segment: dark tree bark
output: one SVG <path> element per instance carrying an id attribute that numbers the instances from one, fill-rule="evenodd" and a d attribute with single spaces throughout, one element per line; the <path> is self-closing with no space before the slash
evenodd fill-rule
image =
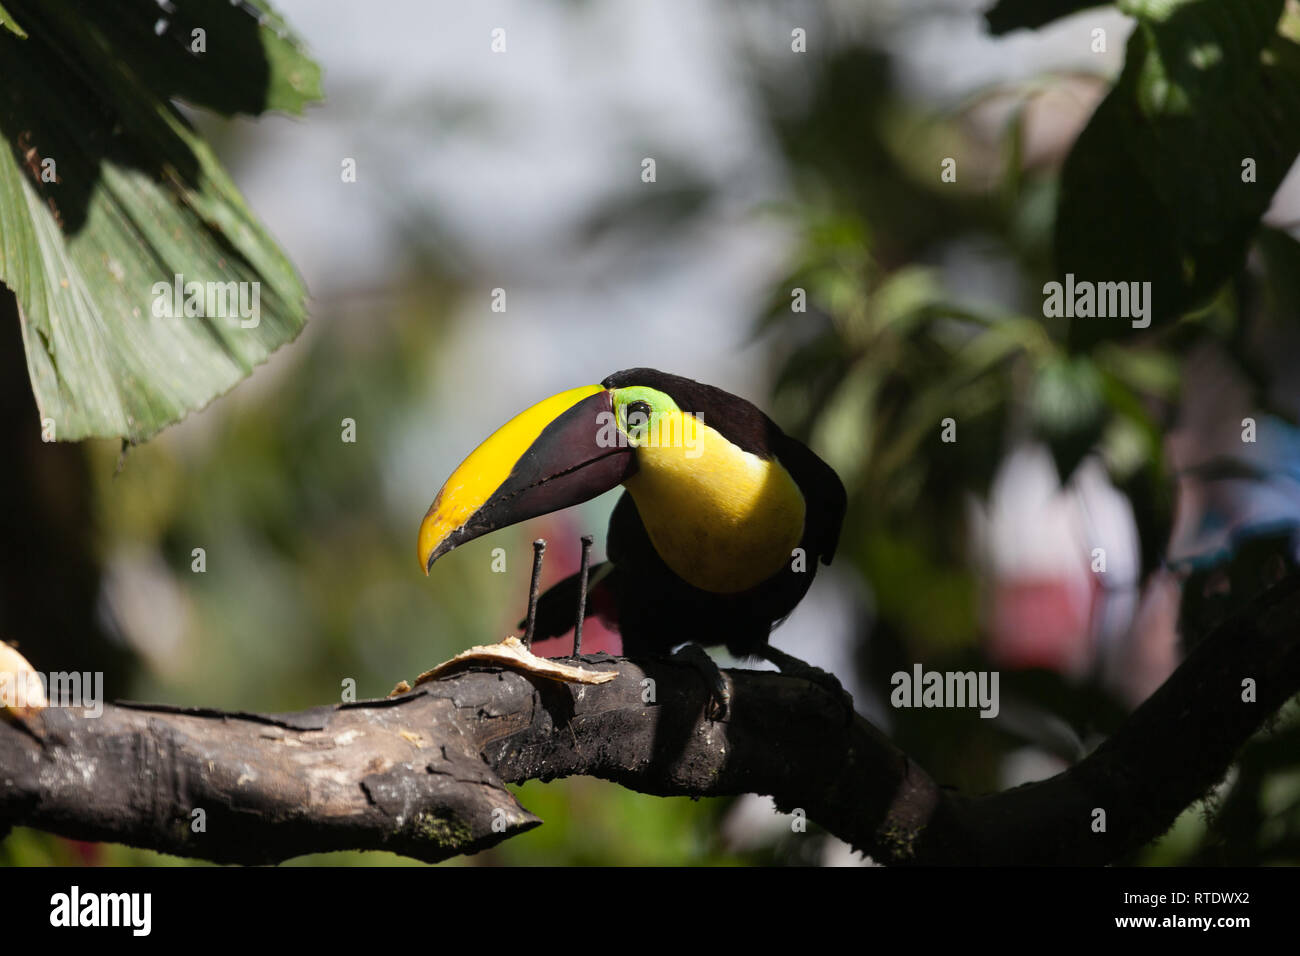
<path id="1" fill-rule="evenodd" d="M 0 723 L 0 827 L 21 824 L 76 838 L 115 841 L 223 862 L 266 863 L 309 852 L 349 848 L 393 850 L 428 862 L 482 849 L 541 823 L 506 790 L 505 783 L 586 774 L 659 796 L 770 793 L 783 810 L 803 809 L 809 818 L 884 863 L 1107 863 L 1121 858 L 1154 838 L 1222 776 L 1236 750 L 1300 688 L 1300 578 L 1292 576 L 1253 601 L 1245 614 L 1218 627 L 1109 740 L 1076 766 L 1048 780 L 992 795 L 966 796 L 944 789 L 860 716 L 849 722 L 839 701 L 815 684 L 770 672 L 732 671 L 733 705 L 725 722 L 707 719 L 705 686 L 694 669 L 675 662 L 587 658 L 586 666 L 620 671 L 617 680 L 590 686 L 561 684 L 510 671 L 469 671 L 434 681 L 398 698 L 322 707 L 289 715 L 263 715 L 133 704 L 110 705 L 97 720 L 59 707 Z M 1245 679 L 1256 682 L 1256 701 L 1242 700 Z M 1093 829 L 1097 809 L 1106 811 L 1106 831 Z"/>

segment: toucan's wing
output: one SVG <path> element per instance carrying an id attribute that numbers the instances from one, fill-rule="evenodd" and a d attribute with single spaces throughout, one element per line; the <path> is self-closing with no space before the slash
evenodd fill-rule
<path id="1" fill-rule="evenodd" d="M 836 550 L 847 506 L 847 497 L 844 485 L 835 471 L 804 444 L 786 435 L 775 428 L 769 436 L 769 442 L 775 455 L 798 485 L 805 499 L 805 541 L 808 548 L 826 565 L 830 564 Z"/>
<path id="2" fill-rule="evenodd" d="M 678 587 L 693 589 L 670 569 L 656 550 L 630 493 L 625 491 L 620 497 L 610 517 L 606 543 L 606 554 L 609 561 L 627 574 L 629 580 L 637 581 L 643 589 L 653 592 L 666 588 L 671 592 Z"/>

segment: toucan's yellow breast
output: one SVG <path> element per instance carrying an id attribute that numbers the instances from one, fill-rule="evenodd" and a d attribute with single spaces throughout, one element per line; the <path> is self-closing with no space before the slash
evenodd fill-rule
<path id="1" fill-rule="evenodd" d="M 775 459 L 765 460 L 736 446 L 716 430 L 673 411 L 656 431 L 674 439 L 658 443 L 653 439 L 637 448 L 638 471 L 625 482 L 656 551 L 676 574 L 694 586 L 717 593 L 735 593 L 756 586 L 790 562 L 803 534 L 805 507 L 804 496 L 785 468 Z"/>

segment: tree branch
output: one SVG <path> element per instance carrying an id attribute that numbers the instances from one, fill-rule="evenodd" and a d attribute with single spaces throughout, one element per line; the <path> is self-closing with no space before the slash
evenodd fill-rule
<path id="1" fill-rule="evenodd" d="M 1051 779 L 989 796 L 964 796 L 944 789 L 861 716 L 846 725 L 840 703 L 817 685 L 772 672 L 730 671 L 734 700 L 725 722 L 706 719 L 706 689 L 696 670 L 674 661 L 583 658 L 586 667 L 619 670 L 619 678 L 602 685 L 559 684 L 511 671 L 469 671 L 431 682 L 402 697 L 322 707 L 283 716 L 131 704 L 109 706 L 94 720 L 73 709 L 51 708 L 23 720 L 0 721 L 0 828 L 21 824 L 80 839 L 115 841 L 222 862 L 263 863 L 334 849 L 387 849 L 430 862 L 486 848 L 542 822 L 517 803 L 504 784 L 584 773 L 658 796 L 769 793 L 784 810 L 802 808 L 810 819 L 883 863 L 1106 863 L 1120 858 L 1154 838 L 1222 776 L 1239 746 L 1300 688 L 1300 578 L 1292 576 L 1253 602 L 1248 614 L 1218 627 L 1108 741 L 1079 764 Z M 1258 702 L 1242 702 L 1242 679 L 1258 682 Z M 1093 832 L 1096 808 L 1106 810 L 1106 832 Z"/>

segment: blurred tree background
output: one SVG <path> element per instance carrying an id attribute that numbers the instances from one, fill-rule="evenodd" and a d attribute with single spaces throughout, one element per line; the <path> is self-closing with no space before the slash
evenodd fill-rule
<path id="1" fill-rule="evenodd" d="M 4 0 L 5 53 L 48 33 L 108 37 L 122 82 L 81 115 L 42 103 L 33 48 L 6 58 L 4 132 L 12 152 L 0 278 L 19 295 L 2 300 L 7 503 L 0 555 L 0 637 L 17 641 L 38 670 L 103 670 L 113 696 L 277 712 L 337 699 L 348 679 L 370 697 L 471 645 L 509 634 L 526 598 L 529 539 L 550 538 L 549 580 L 576 569 L 579 533 L 602 531 L 614 496 L 468 544 L 426 581 L 415 564 L 415 527 L 440 482 L 478 439 L 537 398 L 632 365 L 654 365 L 748 395 L 834 465 L 851 493 L 840 554 L 775 643 L 839 674 L 866 713 L 941 782 L 974 793 L 1052 775 L 1089 751 L 1161 682 L 1207 626 L 1294 565 L 1300 501 L 1296 320 L 1300 197 L 1289 174 L 1300 147 L 1300 7 L 1284 0 L 1128 0 L 1112 5 L 1014 0 L 847 4 L 672 4 L 650 13 L 616 3 L 494 4 L 435 23 L 419 3 L 390 2 L 363 14 L 335 4 L 284 3 L 285 21 L 247 3 L 213 37 L 201 70 L 160 45 L 229 4 L 189 3 L 160 31 L 157 5 L 140 0 L 122 26 Z M 522 786 L 519 797 L 546 825 L 458 864 L 844 863 L 854 856 L 822 833 L 795 833 L 764 799 L 665 801 L 585 778 Z M 192 275 L 261 275 L 271 289 L 257 346 L 189 340 L 125 349 L 115 375 L 143 379 L 141 413 L 95 417 L 95 396 L 74 393 L 81 355 L 58 346 L 98 329 L 93 314 L 19 268 L 18 207 L 35 248 L 113 277 L 110 256 L 187 260 Z M 1131 863 L 1271 863 L 1300 861 L 1300 724 L 1294 702 L 1209 796 Z M 1001 713 L 891 707 L 891 674 L 925 670 L 997 670 Z M 1150 281 L 1150 321 L 1046 315 L 1044 286 L 1067 276 L 1106 282 Z M 3 864 L 183 862 L 123 847 L 83 845 L 19 829 L 0 844 Z M 57 124 L 19 141 L 47 113 L 104 129 L 83 148 L 103 172 L 63 164 L 62 185 L 24 174 L 28 143 L 76 141 Z M 42 409 L 86 409 L 80 445 L 42 441 Z M 119 322 L 149 297 L 120 276 L 103 314 Z M 144 210 L 182 217 L 171 234 L 112 229 Z M 306 330 L 233 392 L 178 425 L 292 337 Z M 44 314 L 82 318 L 66 334 L 31 332 Z M 393 863 L 386 854 L 332 854 L 306 862 Z M 197 370 L 219 352 L 236 356 L 225 377 Z M 149 112 L 123 118 L 143 87 L 157 96 Z M 232 89 L 222 79 L 238 65 L 253 80 Z M 510 556 L 505 575 L 489 570 L 494 547 Z M 656 182 L 641 180 L 642 158 L 656 158 Z"/>

